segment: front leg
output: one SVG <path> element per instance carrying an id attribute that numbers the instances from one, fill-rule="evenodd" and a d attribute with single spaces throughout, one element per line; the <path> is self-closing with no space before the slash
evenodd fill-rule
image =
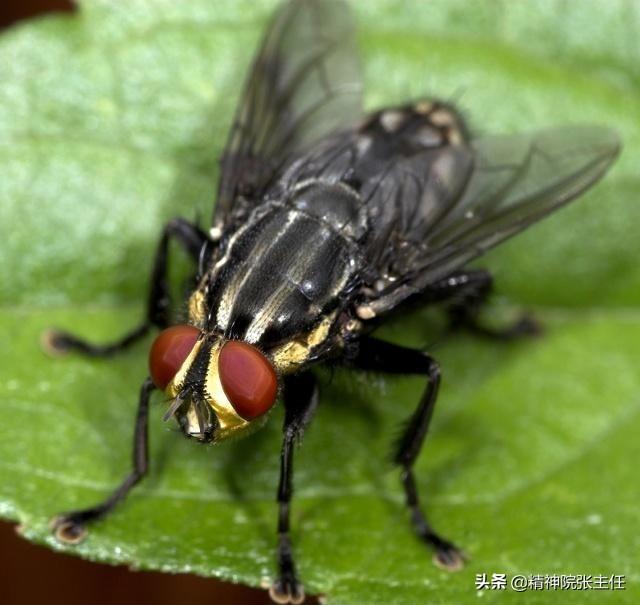
<path id="1" fill-rule="evenodd" d="M 140 480 L 146 474 L 148 466 L 148 412 L 149 398 L 155 387 L 152 380 L 147 378 L 141 388 L 135 425 L 133 453 L 133 468 L 117 489 L 104 501 L 94 506 L 87 508 L 60 514 L 53 519 L 50 525 L 57 539 L 65 543 L 76 544 L 82 541 L 87 534 L 86 525 L 99 520 L 106 516 L 128 493 Z"/>
<path id="2" fill-rule="evenodd" d="M 45 349 L 55 353 L 65 353 L 72 350 L 93 357 L 106 357 L 123 350 L 146 335 L 152 326 L 163 328 L 167 326 L 170 301 L 167 279 L 168 267 L 168 247 L 170 238 L 175 238 L 186 250 L 193 259 L 197 261 L 203 247 L 208 240 L 206 234 L 196 226 L 183 219 L 177 218 L 172 220 L 165 226 L 156 251 L 152 272 L 145 320 L 138 326 L 113 343 L 98 345 L 86 341 L 66 332 L 55 330 L 46 330 L 42 339 Z"/>
<path id="3" fill-rule="evenodd" d="M 440 370 L 438 362 L 425 353 L 368 337 L 363 337 L 349 362 L 360 369 L 401 374 L 418 374 L 426 376 L 427 384 L 416 409 L 409 419 L 395 446 L 393 454 L 393 462 L 401 468 L 401 478 L 414 529 L 418 536 L 435 551 L 435 561 L 438 566 L 451 571 L 461 569 L 464 563 L 463 554 L 453 543 L 445 539 L 433 530 L 421 508 L 413 470 L 414 463 L 420 452 L 431 421 L 440 383 Z"/>
<path id="4" fill-rule="evenodd" d="M 295 445 L 299 442 L 317 407 L 318 399 L 315 381 L 311 372 L 285 378 L 284 397 L 285 416 L 281 454 L 280 477 L 277 498 L 279 509 L 277 530 L 278 534 L 278 544 L 277 553 L 279 576 L 270 588 L 270 596 L 273 601 L 281 604 L 290 603 L 295 605 L 303 602 L 305 597 L 302 584 L 298 581 L 289 532 L 290 526 L 290 503 L 293 492 L 293 462 Z"/>

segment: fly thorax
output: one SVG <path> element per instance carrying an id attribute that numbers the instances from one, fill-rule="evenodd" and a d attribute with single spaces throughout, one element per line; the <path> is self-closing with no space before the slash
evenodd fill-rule
<path id="1" fill-rule="evenodd" d="M 286 202 L 272 204 L 269 211 L 252 217 L 226 249 L 223 255 L 209 274 L 209 286 L 203 302 L 194 297 L 192 307 L 196 315 L 201 306 L 209 310 L 206 330 L 220 333 L 227 339 L 247 342 L 263 351 L 272 352 L 284 345 L 305 341 L 314 330 L 326 331 L 326 318 L 336 312 L 359 268 L 357 243 L 349 234 L 359 233 L 359 211 L 355 193 L 347 187 L 335 184 L 321 186 L 327 198 L 323 212 L 311 211 L 309 196 L 321 195 L 316 184 L 300 191 Z M 331 200 L 329 193 L 335 194 Z"/>
<path id="2" fill-rule="evenodd" d="M 345 236 L 356 240 L 360 239 L 366 231 L 367 225 L 367 214 L 364 209 L 358 192 L 348 185 L 341 182 L 330 183 L 314 180 L 300 183 L 295 189 L 290 203 L 297 209 L 324 222 L 329 226 Z"/>

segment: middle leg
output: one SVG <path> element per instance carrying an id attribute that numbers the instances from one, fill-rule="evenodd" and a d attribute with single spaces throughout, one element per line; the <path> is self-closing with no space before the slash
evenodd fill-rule
<path id="1" fill-rule="evenodd" d="M 290 504 L 293 493 L 293 461 L 295 445 L 301 438 L 315 411 L 318 401 L 315 379 L 311 373 L 304 373 L 299 375 L 287 377 L 285 381 L 284 398 L 285 416 L 281 456 L 280 478 L 277 497 L 279 506 L 278 527 L 278 545 L 277 554 L 279 575 L 271 587 L 269 596 L 277 603 L 298 605 L 303 602 L 305 597 L 302 584 L 298 581 L 289 532 L 290 528 Z"/>
<path id="2" fill-rule="evenodd" d="M 431 526 L 421 508 L 413 467 L 416 459 L 420 452 L 431 421 L 440 383 L 440 368 L 436 360 L 422 352 L 365 336 L 360 341 L 357 351 L 350 361 L 354 366 L 360 369 L 400 374 L 419 374 L 427 377 L 427 385 L 416 409 L 407 422 L 394 448 L 392 461 L 401 468 L 401 478 L 406 498 L 406 504 L 410 510 L 412 523 L 416 534 L 435 551 L 434 560 L 438 566 L 453 571 L 463 568 L 464 560 L 462 552 L 451 542 L 438 534 Z"/>

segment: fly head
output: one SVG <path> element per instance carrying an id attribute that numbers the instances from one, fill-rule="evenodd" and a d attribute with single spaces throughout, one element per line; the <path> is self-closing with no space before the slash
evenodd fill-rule
<path id="1" fill-rule="evenodd" d="M 254 346 L 244 342 L 228 340 L 218 334 L 204 332 L 191 325 L 179 325 L 168 328 L 159 334 L 151 349 L 149 361 L 151 375 L 156 385 L 163 390 L 170 399 L 170 404 L 165 416 L 165 420 L 175 417 L 185 435 L 203 443 L 217 442 L 232 436 L 243 434 L 261 426 L 268 412 L 275 403 L 278 391 L 278 376 L 269 358 Z"/>

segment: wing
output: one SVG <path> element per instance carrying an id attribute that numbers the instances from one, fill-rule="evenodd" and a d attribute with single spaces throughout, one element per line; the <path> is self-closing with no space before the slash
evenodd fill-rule
<path id="1" fill-rule="evenodd" d="M 221 174 L 213 220 L 214 229 L 220 229 L 231 220 L 241 220 L 260 198 L 263 191 L 291 155 L 331 132 L 353 126 L 362 115 L 361 80 L 350 14 L 347 6 L 337 0 L 293 0 L 280 8 L 271 22 L 246 82 L 244 92 L 221 161 Z"/>
<path id="2" fill-rule="evenodd" d="M 595 126 L 574 126 L 522 134 L 481 138 L 466 144 L 450 144 L 434 149 L 417 150 L 403 157 L 388 156 L 383 181 L 374 187 L 369 203 L 378 208 L 375 215 L 382 216 L 386 210 L 393 216 L 381 222 L 388 227 L 377 231 L 378 239 L 369 255 L 376 260 L 377 285 L 369 288 L 361 314 L 371 316 L 385 312 L 411 296 L 539 220 L 585 191 L 603 176 L 619 152 L 620 144 L 615 131 Z"/>

